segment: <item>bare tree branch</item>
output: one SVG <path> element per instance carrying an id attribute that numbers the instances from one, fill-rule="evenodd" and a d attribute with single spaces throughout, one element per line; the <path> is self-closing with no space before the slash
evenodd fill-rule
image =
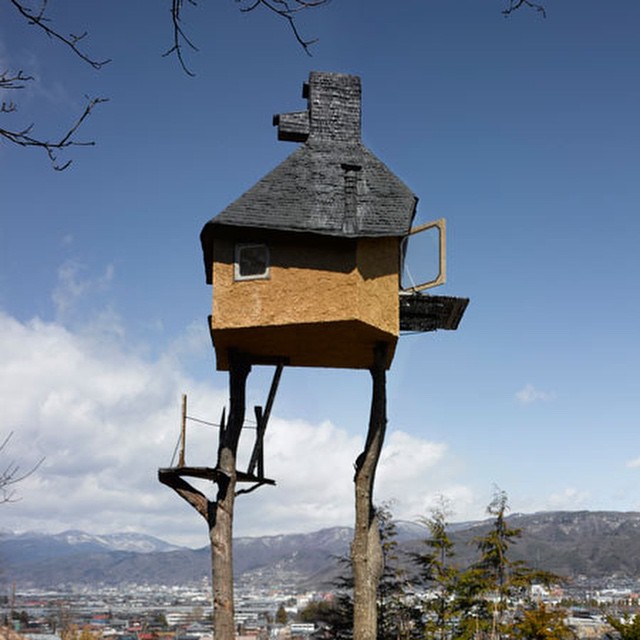
<path id="1" fill-rule="evenodd" d="M 543 17 L 546 18 L 546 13 L 545 9 L 543 5 L 529 0 L 509 0 L 509 4 L 506 8 L 502 10 L 503 15 L 508 16 L 517 10 L 524 6 L 533 9 L 542 14 Z"/>
<path id="2" fill-rule="evenodd" d="M 10 462 L 4 467 L 0 469 L 0 504 L 18 501 L 15 497 L 15 491 L 14 486 L 34 473 L 40 466 L 44 460 L 43 458 L 38 462 L 28 471 L 24 473 L 20 474 L 20 468 L 14 461 Z M 0 453 L 4 453 L 6 447 L 14 432 L 10 432 L 9 434 L 0 445 Z"/>
<path id="3" fill-rule="evenodd" d="M 183 43 L 193 50 L 198 51 L 197 47 L 193 43 L 187 35 L 182 27 L 182 13 L 184 0 L 172 0 L 171 14 L 173 30 L 173 45 L 162 55 L 165 57 L 175 53 L 178 59 L 180 65 L 184 72 L 191 77 L 196 76 L 188 67 L 183 56 Z M 193 6 L 197 6 L 196 0 L 187 0 L 187 2 Z"/>
<path id="4" fill-rule="evenodd" d="M 26 82 L 33 80 L 33 77 L 27 75 L 21 70 L 16 73 L 12 73 L 9 71 L 0 72 L 0 91 L 5 90 L 22 89 L 26 86 Z M 0 113 L 11 113 L 17 110 L 16 104 L 11 100 L 7 101 L 3 99 L 0 103 Z"/>
<path id="5" fill-rule="evenodd" d="M 12 143 L 24 147 L 37 147 L 43 149 L 47 154 L 55 170 L 62 171 L 68 168 L 73 160 L 69 160 L 61 164 L 58 159 L 58 151 L 73 146 L 95 146 L 95 141 L 81 141 L 74 139 L 74 135 L 82 124 L 88 117 L 96 105 L 109 100 L 105 98 L 90 98 L 86 96 L 87 103 L 83 112 L 66 132 L 58 139 L 53 141 L 35 137 L 31 134 L 34 124 L 19 130 L 11 130 L 0 127 L 0 136 Z M 15 105 L 9 103 L 7 108 L 15 110 Z"/>
<path id="6" fill-rule="evenodd" d="M 253 0 L 249 6 L 240 9 L 241 11 L 246 12 L 252 11 L 261 6 L 265 7 L 280 17 L 287 21 L 297 42 L 309 56 L 311 54 L 309 47 L 317 41 L 317 39 L 307 40 L 302 37 L 297 27 L 295 20 L 295 14 L 303 10 L 317 7 L 328 3 L 331 0 Z M 236 0 L 236 2 L 241 2 L 244 0 Z"/>
<path id="7" fill-rule="evenodd" d="M 81 49 L 81 42 L 87 35 L 86 31 L 78 35 L 72 34 L 64 35 L 58 30 L 50 26 L 51 22 L 49 18 L 45 16 L 48 0 L 40 0 L 41 4 L 39 10 L 35 11 L 29 8 L 23 0 L 9 0 L 9 1 L 21 16 L 26 19 L 27 23 L 41 29 L 47 36 L 60 42 L 67 46 L 75 55 L 95 69 L 100 69 L 106 64 L 110 62 L 110 59 L 100 61 L 90 56 Z"/>
<path id="8" fill-rule="evenodd" d="M 34 124 L 20 128 L 8 128 L 0 127 L 0 137 L 13 144 L 24 147 L 36 147 L 44 150 L 55 170 L 61 171 L 69 167 L 72 161 L 60 162 L 58 158 L 59 151 L 71 146 L 93 146 L 94 142 L 79 141 L 74 137 L 78 129 L 88 117 L 96 105 L 106 101 L 104 98 L 87 98 L 87 103 L 82 113 L 60 138 L 52 140 L 33 135 Z M 99 60 L 89 55 L 81 45 L 87 35 L 86 31 L 78 35 L 71 33 L 66 35 L 54 26 L 51 20 L 46 14 L 49 0 L 40 0 L 37 9 L 31 7 L 26 0 L 8 0 L 17 12 L 30 26 L 34 26 L 49 37 L 63 44 L 81 60 L 98 71 L 111 60 Z M 0 73 L 0 90 L 17 90 L 24 89 L 29 81 L 34 81 L 33 77 L 21 71 L 16 72 L 6 71 Z M 0 114 L 9 114 L 17 111 L 16 101 L 3 99 L 0 103 Z"/>
<path id="9" fill-rule="evenodd" d="M 0 128 L 0 137 L 18 146 L 42 148 L 47 154 L 55 170 L 61 171 L 70 166 L 71 160 L 60 164 L 57 152 L 71 146 L 93 146 L 94 142 L 77 141 L 74 137 L 78 129 L 97 105 L 107 100 L 103 98 L 87 98 L 85 109 L 72 126 L 58 139 L 53 141 L 33 136 L 33 124 L 20 129 Z M 98 60 L 87 53 L 83 46 L 87 31 L 78 34 L 70 33 L 66 35 L 55 26 L 47 15 L 48 0 L 8 0 L 20 17 L 52 39 L 61 43 L 73 52 L 76 56 L 96 70 L 100 69 L 111 60 Z M 304 38 L 297 25 L 296 16 L 302 11 L 328 4 L 332 0 L 235 0 L 241 12 L 250 12 L 263 7 L 287 22 L 297 42 L 307 54 L 311 56 L 310 47 L 318 40 Z M 197 7 L 197 0 L 171 0 L 171 13 L 173 36 L 173 44 L 163 55 L 175 54 L 182 69 L 189 76 L 195 75 L 188 67 L 184 54 L 184 48 L 199 51 L 183 27 L 182 18 L 185 4 Z M 34 78 L 21 70 L 17 72 L 6 71 L 0 72 L 0 90 L 22 89 Z M 522 7 L 534 9 L 546 17 L 544 6 L 531 0 L 509 0 L 502 12 L 506 17 Z M 17 104 L 12 100 L 0 99 L 0 114 L 6 115 L 17 111 Z"/>
<path id="10" fill-rule="evenodd" d="M 28 76 L 21 70 L 16 73 L 13 73 L 8 70 L 0 73 L 0 89 L 21 89 L 27 86 L 23 83 L 33 80 L 33 76 Z"/>
<path id="11" fill-rule="evenodd" d="M 248 488 L 244 489 L 237 490 L 235 493 L 236 497 L 240 495 L 248 494 L 252 492 L 260 487 L 271 483 L 265 482 L 257 482 L 257 483 Z"/>
<path id="12" fill-rule="evenodd" d="M 241 12 L 250 12 L 262 6 L 287 21 L 296 40 L 306 53 L 311 56 L 310 47 L 317 39 L 308 40 L 303 38 L 297 26 L 295 18 L 298 12 L 328 4 L 331 0 L 234 0 L 237 3 L 246 5 L 239 8 Z M 197 6 L 196 0 L 171 0 L 171 10 L 173 33 L 173 44 L 162 56 L 167 56 L 175 54 L 181 67 L 186 74 L 192 77 L 195 75 L 187 65 L 183 53 L 185 46 L 194 51 L 199 50 L 184 30 L 182 18 L 185 2 L 193 7 Z"/>

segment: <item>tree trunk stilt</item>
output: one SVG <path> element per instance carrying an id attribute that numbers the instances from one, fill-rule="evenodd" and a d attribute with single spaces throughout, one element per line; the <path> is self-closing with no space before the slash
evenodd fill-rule
<path id="1" fill-rule="evenodd" d="M 212 555 L 212 573 L 214 616 L 214 637 L 218 640 L 235 640 L 232 542 L 233 536 L 233 520 L 236 485 L 236 457 L 239 440 L 245 417 L 246 393 L 246 381 L 251 369 L 250 364 L 239 355 L 230 353 L 230 366 L 229 370 L 230 390 L 229 415 L 227 423 L 221 431 L 218 452 L 218 461 L 217 468 L 219 473 L 217 497 L 209 531 Z"/>
<path id="2" fill-rule="evenodd" d="M 383 556 L 377 521 L 373 504 L 373 489 L 376 471 L 384 439 L 387 421 L 386 410 L 386 368 L 387 344 L 381 343 L 374 348 L 374 363 L 371 370 L 372 382 L 372 399 L 368 432 L 364 450 L 356 459 L 355 486 L 355 531 L 351 550 L 354 584 L 354 607 L 353 636 L 354 640 L 375 640 L 377 633 L 377 590 L 383 569 Z"/>

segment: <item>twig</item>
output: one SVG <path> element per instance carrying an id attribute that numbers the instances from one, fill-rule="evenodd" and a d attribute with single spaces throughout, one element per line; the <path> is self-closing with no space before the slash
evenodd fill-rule
<path id="1" fill-rule="evenodd" d="M 196 76 L 189 68 L 186 63 L 183 56 L 183 49 L 182 42 L 186 43 L 188 47 L 197 52 L 198 48 L 194 44 L 187 35 L 182 27 L 182 12 L 184 0 L 172 0 L 171 14 L 173 30 L 173 45 L 162 55 L 165 57 L 175 53 L 178 59 L 180 65 L 184 72 L 191 77 Z M 196 0 L 187 0 L 187 2 L 193 6 L 197 6 Z"/>
<path id="2" fill-rule="evenodd" d="M 306 40 L 301 36 L 295 21 L 295 14 L 303 10 L 317 7 L 328 3 L 331 0 L 254 0 L 251 5 L 240 9 L 243 12 L 249 12 L 254 10 L 260 6 L 263 6 L 287 21 L 297 42 L 303 49 L 307 55 L 311 55 L 309 48 L 318 39 Z M 237 3 L 243 0 L 236 0 Z"/>
<path id="3" fill-rule="evenodd" d="M 71 162 L 59 163 L 57 152 L 69 146 L 92 146 L 95 142 L 82 142 L 74 139 L 74 135 L 96 105 L 107 100 L 103 98 L 92 99 L 87 97 L 87 106 L 71 127 L 56 141 L 35 137 L 32 133 L 34 126 L 33 124 L 21 129 L 0 128 L 0 137 L 21 147 L 38 147 L 46 152 L 55 170 L 62 171 L 70 166 Z M 28 25 L 35 26 L 48 37 L 66 46 L 75 55 L 94 69 L 99 70 L 111 60 L 99 60 L 86 53 L 82 45 L 87 35 L 86 31 L 79 34 L 70 33 L 66 35 L 54 26 L 51 20 L 46 14 L 48 7 L 48 0 L 39 0 L 38 9 L 31 8 L 25 0 L 8 0 Z M 10 90 L 23 89 L 28 81 L 35 79 L 21 70 L 16 73 L 7 71 L 0 73 L 0 89 Z M 0 102 L 0 113 L 7 114 L 17 111 L 17 104 L 11 100 Z"/>
<path id="4" fill-rule="evenodd" d="M 55 141 L 42 140 L 31 135 L 33 124 L 23 129 L 14 131 L 2 128 L 0 128 L 0 136 L 15 144 L 24 147 L 38 147 L 44 149 L 48 156 L 54 169 L 58 171 L 62 171 L 69 167 L 72 161 L 70 160 L 63 164 L 58 163 L 57 151 L 72 146 L 91 146 L 95 145 L 95 141 L 79 141 L 72 138 L 82 124 L 88 117 L 96 105 L 108 101 L 106 98 L 90 98 L 86 95 L 87 103 L 83 112 L 73 125 L 66 131 L 59 140 Z"/>
<path id="5" fill-rule="evenodd" d="M 85 62 L 95 69 L 100 69 L 105 65 L 110 62 L 110 59 L 100 61 L 93 58 L 83 51 L 80 47 L 80 43 L 87 35 L 86 31 L 78 35 L 72 34 L 64 35 L 59 31 L 48 24 L 51 20 L 45 16 L 48 0 L 41 0 L 40 11 L 34 12 L 29 8 L 20 0 L 9 0 L 14 7 L 22 17 L 26 19 L 28 24 L 33 25 L 44 31 L 48 37 L 57 40 L 67 46 L 76 55 Z"/>
<path id="6" fill-rule="evenodd" d="M 254 491 L 260 487 L 266 484 L 270 484 L 269 482 L 259 481 L 252 486 L 246 489 L 241 489 L 236 491 L 235 494 L 236 497 L 242 495 L 248 494 Z"/>
<path id="7" fill-rule="evenodd" d="M 31 475 L 38 469 L 45 459 L 43 458 L 28 471 L 22 474 L 19 473 L 19 466 L 14 462 L 10 462 L 0 473 L 0 503 L 5 503 L 18 501 L 13 497 L 16 492 L 12 489 L 13 485 L 17 484 Z M 5 438 L 0 447 L 0 453 L 2 453 L 13 435 L 12 431 Z"/>
<path id="8" fill-rule="evenodd" d="M 524 6 L 534 9 L 538 12 L 541 13 L 543 18 L 546 18 L 546 11 L 543 5 L 529 0 L 509 0 L 509 6 L 502 10 L 503 15 L 508 16 L 517 10 Z"/>
<path id="9" fill-rule="evenodd" d="M 11 72 L 7 71 L 0 73 L 0 89 L 5 90 L 15 90 L 22 89 L 26 86 L 26 82 L 33 80 L 34 78 L 25 74 L 22 70 L 21 70 L 13 74 Z M 11 113 L 17 111 L 17 105 L 12 100 L 8 101 L 2 100 L 0 103 L 0 113 Z"/>
<path id="10" fill-rule="evenodd" d="M 248 3 L 248 6 L 240 6 L 240 12 L 250 12 L 262 6 L 287 21 L 295 39 L 307 54 L 311 56 L 310 47 L 317 39 L 308 40 L 302 37 L 297 25 L 295 17 L 298 12 L 328 4 L 331 0 L 234 0 L 238 3 Z M 187 65 L 184 55 L 184 49 L 185 45 L 193 51 L 199 50 L 184 30 L 182 18 L 185 2 L 193 6 L 197 6 L 196 0 L 171 0 L 171 9 L 173 40 L 173 45 L 162 55 L 167 56 L 175 54 L 181 67 L 186 74 L 191 77 L 195 75 Z"/>

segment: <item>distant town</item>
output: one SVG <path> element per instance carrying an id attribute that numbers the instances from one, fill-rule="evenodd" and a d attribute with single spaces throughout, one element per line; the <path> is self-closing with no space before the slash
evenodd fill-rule
<path id="1" fill-rule="evenodd" d="M 153 538 L 137 535 L 92 536 L 75 530 L 59 534 L 6 534 L 0 538 L 0 623 L 2 640 L 206 640 L 212 640 L 212 592 L 208 549 L 180 549 Z M 507 519 L 509 556 L 505 566 L 515 577 L 527 563 L 525 587 L 515 581 L 504 595 L 505 625 L 518 624 L 528 612 L 546 615 L 559 634 L 503 636 L 525 640 L 605 639 L 637 640 L 615 628 L 617 620 L 624 626 L 634 624 L 640 601 L 640 514 L 609 512 L 551 512 L 528 515 L 514 514 Z M 346 558 L 351 532 L 348 528 L 330 528 L 307 534 L 237 539 L 235 545 L 238 571 L 235 581 L 235 631 L 239 640 L 349 639 L 349 616 L 343 608 L 351 593 L 344 566 L 336 558 Z M 447 585 L 447 571 L 424 579 L 415 564 L 402 562 L 418 555 L 428 561 L 436 542 L 425 528 L 409 523 L 393 523 L 396 533 L 388 540 L 397 546 L 389 565 L 397 569 L 383 580 L 379 609 L 392 613 L 389 602 L 414 616 L 412 633 L 384 632 L 380 640 L 408 640 L 412 638 L 452 638 L 463 637 L 448 631 L 473 609 L 450 606 L 465 594 Z M 493 520 L 453 527 L 440 542 L 446 551 L 448 536 L 455 543 L 457 567 L 472 567 L 478 539 L 489 540 Z M 501 596 L 496 583 L 480 585 L 480 597 L 494 609 Z M 436 621 L 437 601 L 450 608 L 448 620 Z M 337 632 L 335 613 L 340 612 L 347 624 Z M 441 624 L 436 633 L 427 630 L 431 622 Z M 456 568 L 459 579 L 468 574 Z"/>
<path id="2" fill-rule="evenodd" d="M 0 596 L 0 616 L 4 627 L 32 640 L 212 640 L 211 621 L 212 594 L 209 581 L 200 584 L 178 587 L 135 585 L 95 588 L 81 587 L 44 590 L 14 588 Z M 295 588 L 274 585 L 270 590 L 237 587 L 235 617 L 238 640 L 264 640 L 332 637 L 322 622 L 311 620 L 304 613 L 311 603 L 330 602 L 337 596 L 334 592 L 301 592 Z M 613 631 L 606 621 L 607 614 L 623 618 L 626 613 L 638 608 L 640 583 L 615 586 L 576 585 L 548 590 L 539 585 L 533 585 L 530 596 L 541 602 L 562 607 L 566 614 L 566 622 L 578 638 L 588 639 L 610 637 Z M 429 598 L 429 593 L 414 594 L 419 598 Z"/>

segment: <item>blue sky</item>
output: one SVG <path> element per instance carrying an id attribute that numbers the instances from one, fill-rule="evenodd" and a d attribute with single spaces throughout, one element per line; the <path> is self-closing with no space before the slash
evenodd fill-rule
<path id="1" fill-rule="evenodd" d="M 402 337 L 389 378 L 389 435 L 377 486 L 377 500 L 394 500 L 397 517 L 411 519 L 426 513 L 438 494 L 450 497 L 454 520 L 482 517 L 495 484 L 508 492 L 513 510 L 574 509 L 640 510 L 640 439 L 637 435 L 639 341 L 636 336 L 640 183 L 639 5 L 588 0 L 548 0 L 546 18 L 525 9 L 505 20 L 501 1 L 408 0 L 404 3 L 339 1 L 299 16 L 302 34 L 320 39 L 307 57 L 280 20 L 262 10 L 243 15 L 233 1 L 185 8 L 185 25 L 200 51 L 187 56 L 195 78 L 183 75 L 174 59 L 161 57 L 170 44 L 169 3 L 136 2 L 117 12 L 109 2 L 52 2 L 52 16 L 64 31 L 88 30 L 87 50 L 113 62 L 96 72 L 15 19 L 8 2 L 0 6 L 0 67 L 30 71 L 37 79 L 21 94 L 16 123 L 36 122 L 36 132 L 60 131 L 82 109 L 84 95 L 108 97 L 79 133 L 97 146 L 71 150 L 72 166 L 62 174 L 52 171 L 44 154 L 0 144 L 2 202 L 0 220 L 0 435 L 14 431 L 8 454 L 25 469 L 45 455 L 41 469 L 19 486 L 20 502 L 3 506 L 3 528 L 44 530 L 139 531 L 194 545 L 206 544 L 206 528 L 193 511 L 154 478 L 157 467 L 169 464 L 178 432 L 180 392 L 189 393 L 191 415 L 217 421 L 226 396 L 226 375 L 216 372 L 206 326 L 212 293 L 205 283 L 198 237 L 201 226 L 294 150 L 296 145 L 277 141 L 271 115 L 305 108 L 300 89 L 310 70 L 355 73 L 363 80 L 363 141 L 420 197 L 418 222 L 448 218 L 448 283 L 433 292 L 472 298 L 458 331 Z M 286 369 L 267 442 L 267 470 L 279 483 L 238 500 L 236 533 L 243 535 L 309 530 L 352 522 L 352 465 L 365 435 L 370 395 L 367 372 Z M 216 432 L 192 427 L 194 462 L 213 464 Z M 255 370 L 249 383 L 252 402 L 263 403 L 270 371 Z M 411 265 L 415 271 L 426 270 L 433 257 L 426 254 Z"/>

